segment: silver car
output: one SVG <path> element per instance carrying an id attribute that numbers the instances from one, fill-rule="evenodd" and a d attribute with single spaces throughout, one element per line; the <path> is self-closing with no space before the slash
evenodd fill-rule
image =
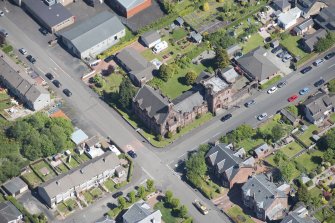
<path id="1" fill-rule="evenodd" d="M 261 121 L 267 117 L 269 115 L 266 113 L 262 113 L 261 115 L 257 116 L 257 118 L 260 122 Z"/>

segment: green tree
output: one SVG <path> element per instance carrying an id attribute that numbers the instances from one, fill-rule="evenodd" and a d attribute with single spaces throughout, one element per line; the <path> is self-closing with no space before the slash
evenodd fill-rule
<path id="1" fill-rule="evenodd" d="M 280 150 L 276 152 L 274 156 L 273 161 L 274 161 L 276 165 L 280 165 L 282 162 L 287 160 L 289 158 Z"/>
<path id="2" fill-rule="evenodd" d="M 130 203 L 135 203 L 136 199 L 136 192 L 134 191 L 130 191 L 128 194 L 129 200 L 130 198 Z"/>
<path id="3" fill-rule="evenodd" d="M 189 85 L 195 84 L 194 83 L 197 77 L 197 75 L 194 71 L 190 71 L 188 72 L 187 72 L 185 76 L 186 84 Z"/>
<path id="4" fill-rule="evenodd" d="M 123 210 L 126 206 L 126 201 L 124 197 L 119 197 L 118 200 L 118 207 Z"/>
<path id="5" fill-rule="evenodd" d="M 162 80 L 166 82 L 173 76 L 175 71 L 174 70 L 173 66 L 172 65 L 162 64 L 159 69 L 159 76 Z"/>
<path id="6" fill-rule="evenodd" d="M 329 80 L 328 87 L 329 91 L 333 93 L 335 93 L 335 79 L 334 79 L 330 81 Z"/>
<path id="7" fill-rule="evenodd" d="M 216 53 L 215 60 L 216 64 L 217 68 L 218 68 L 222 69 L 226 67 L 230 64 L 230 60 L 227 52 L 225 49 L 218 47 L 215 50 L 215 55 Z"/>
<path id="8" fill-rule="evenodd" d="M 177 209 L 178 208 L 180 204 L 180 200 L 177 198 L 172 198 L 170 202 L 170 204 L 172 208 L 173 209 Z"/>
<path id="9" fill-rule="evenodd" d="M 323 160 L 327 162 L 329 162 L 334 159 L 335 155 L 335 151 L 331 149 L 327 149 L 323 154 Z"/>
<path id="10" fill-rule="evenodd" d="M 198 176 L 202 178 L 204 177 L 207 171 L 207 166 L 206 164 L 204 155 L 201 153 L 195 153 L 197 154 L 192 154 L 188 160 L 186 162 L 187 177 L 191 177 Z"/>
<path id="11" fill-rule="evenodd" d="M 179 210 L 178 214 L 180 218 L 187 218 L 188 210 L 186 206 L 185 205 L 181 205 L 179 209 Z"/>
<path id="12" fill-rule="evenodd" d="M 277 124 L 271 129 L 272 137 L 272 141 L 275 142 L 276 142 L 283 137 L 284 137 L 285 133 L 285 131 L 281 125 Z"/>
<path id="13" fill-rule="evenodd" d="M 152 179 L 148 179 L 146 182 L 146 188 L 148 192 L 152 192 L 154 189 L 154 181 Z"/>
<path id="14" fill-rule="evenodd" d="M 141 185 L 141 186 L 138 187 L 137 192 L 137 196 L 140 198 L 144 198 L 145 194 L 145 187 Z"/>
<path id="15" fill-rule="evenodd" d="M 282 164 L 280 167 L 280 171 L 283 178 L 285 180 L 289 182 L 292 180 L 293 176 L 293 175 L 295 168 L 294 164 L 290 162 L 289 162 L 285 164 Z"/>
<path id="16" fill-rule="evenodd" d="M 286 107 L 286 111 L 287 110 L 293 114 L 293 115 L 298 116 L 298 108 L 294 105 L 288 105 L 290 106 Z"/>
<path id="17" fill-rule="evenodd" d="M 123 108 L 127 109 L 131 107 L 131 103 L 133 98 L 135 94 L 135 89 L 132 84 L 129 78 L 125 77 L 124 77 L 120 85 L 119 90 L 119 102 Z"/>
<path id="18" fill-rule="evenodd" d="M 304 184 L 300 184 L 302 185 L 298 188 L 297 194 L 298 200 L 307 204 L 310 203 L 311 197 L 309 192 L 307 188 Z"/>
<path id="19" fill-rule="evenodd" d="M 168 190 L 165 192 L 165 202 L 170 203 L 173 197 L 173 192 Z"/>
<path id="20" fill-rule="evenodd" d="M 335 130 L 334 128 L 330 130 L 322 137 L 321 138 L 318 143 L 319 144 L 319 148 L 323 150 L 325 150 L 329 148 L 334 150 L 335 148 Z"/>

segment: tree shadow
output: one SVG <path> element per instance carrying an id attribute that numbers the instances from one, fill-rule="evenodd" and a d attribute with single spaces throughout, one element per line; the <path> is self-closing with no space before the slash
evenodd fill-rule
<path id="1" fill-rule="evenodd" d="M 108 208 L 113 209 L 117 207 L 117 205 L 113 203 L 108 202 L 107 205 Z"/>
<path id="2" fill-rule="evenodd" d="M 187 85 L 186 82 L 186 78 L 184 77 L 179 77 L 178 80 L 178 82 L 182 84 L 183 85 Z"/>
<path id="3" fill-rule="evenodd" d="M 312 156 L 311 159 L 311 161 L 317 164 L 321 164 L 322 162 L 322 157 L 318 156 Z"/>

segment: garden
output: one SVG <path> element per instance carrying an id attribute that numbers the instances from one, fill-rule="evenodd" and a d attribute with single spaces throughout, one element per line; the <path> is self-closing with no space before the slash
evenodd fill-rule
<path id="1" fill-rule="evenodd" d="M 235 205 L 227 211 L 227 215 L 232 219 L 233 219 L 234 222 L 239 223 L 254 223 L 250 216 L 246 215 L 240 207 L 236 205 Z"/>
<path id="2" fill-rule="evenodd" d="M 39 161 L 35 163 L 30 165 L 31 167 L 43 180 L 45 182 L 55 177 L 56 175 L 56 174 L 49 165 L 46 161 L 42 160 Z"/>

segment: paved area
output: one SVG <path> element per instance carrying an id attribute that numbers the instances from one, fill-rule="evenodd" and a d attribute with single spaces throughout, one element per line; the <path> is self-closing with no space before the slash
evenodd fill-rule
<path id="1" fill-rule="evenodd" d="M 290 67 L 290 61 L 284 62 L 283 62 L 281 58 L 277 57 L 276 55 L 282 51 L 280 51 L 275 54 L 271 53 L 272 48 L 268 49 L 267 58 L 277 66 L 284 75 L 286 75 L 292 72 L 292 69 L 288 68 Z"/>

